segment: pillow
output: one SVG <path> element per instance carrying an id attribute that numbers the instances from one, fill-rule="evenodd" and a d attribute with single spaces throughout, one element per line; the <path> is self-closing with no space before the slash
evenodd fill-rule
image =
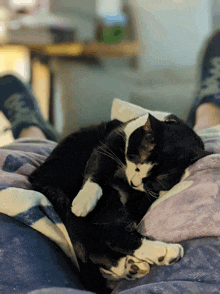
<path id="1" fill-rule="evenodd" d="M 113 101 L 111 112 L 111 119 L 117 119 L 123 122 L 133 119 L 139 116 L 141 116 L 147 113 L 149 113 L 156 117 L 157 119 L 161 120 L 165 117 L 170 114 L 166 112 L 152 111 L 141 107 L 125 101 L 115 98 Z"/>
<path id="2" fill-rule="evenodd" d="M 211 236 L 220 236 L 220 192 L 219 190 L 220 182 L 220 125 L 197 132 L 202 138 L 205 145 L 205 149 L 216 153 L 199 160 L 187 169 L 184 176 L 181 181 L 170 190 L 163 194 L 159 199 L 154 202 L 140 223 L 138 229 L 142 235 L 149 236 L 158 240 L 166 242 L 177 242 L 198 237 Z M 144 114 L 148 112 L 160 119 L 167 115 L 167 113 L 150 111 L 130 103 L 115 99 L 112 108 L 112 118 L 116 118 L 124 122 L 128 120 Z"/>

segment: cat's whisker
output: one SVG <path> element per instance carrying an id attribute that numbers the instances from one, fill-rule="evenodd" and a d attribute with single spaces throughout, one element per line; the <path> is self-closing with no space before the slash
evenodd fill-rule
<path id="1" fill-rule="evenodd" d="M 121 167 L 126 168 L 125 164 L 121 161 L 118 157 L 107 145 L 102 142 L 101 142 L 103 146 L 99 146 L 98 150 L 99 149 L 100 149 L 105 153 L 101 153 L 103 154 L 107 156 L 108 156 L 113 159 L 120 164 Z"/>
<path id="2" fill-rule="evenodd" d="M 107 152 L 98 150 L 99 153 L 104 155 L 110 158 L 116 162 L 117 162 L 117 163 L 119 166 L 120 167 L 123 169 L 125 169 L 125 167 L 121 161 L 117 158 Z"/>
<path id="3" fill-rule="evenodd" d="M 108 157 L 114 160 L 115 161 L 116 161 L 118 160 L 111 155 L 106 152 L 98 150 L 99 153 Z"/>
<path id="4" fill-rule="evenodd" d="M 117 129 L 116 132 L 116 133 L 124 138 L 125 135 L 124 130 L 123 128 L 119 128 L 121 129 Z"/>
<path id="5" fill-rule="evenodd" d="M 158 193 L 155 192 L 151 190 L 149 190 L 145 188 L 148 195 L 150 195 L 152 197 L 157 199 L 158 197 Z"/>
<path id="6" fill-rule="evenodd" d="M 113 154 L 108 151 L 104 148 L 102 147 L 100 147 L 98 148 L 98 152 L 111 158 L 115 160 L 119 159 Z M 102 152 L 99 151 L 100 149 Z"/>
<path id="7" fill-rule="evenodd" d="M 104 147 L 108 149 L 108 151 L 116 156 L 115 154 L 105 143 L 101 142 L 103 146 Z"/>
<path id="8" fill-rule="evenodd" d="M 158 177 L 157 176 L 157 181 L 158 181 L 162 188 L 162 189 L 167 190 L 167 188 L 164 182 Z M 167 176 L 168 175 L 164 175 L 163 178 L 161 175 L 162 180 L 164 177 L 164 180 Z"/>
<path id="9" fill-rule="evenodd" d="M 121 161 L 116 155 L 107 145 L 102 142 L 102 145 L 106 148 L 107 148 L 109 152 Z"/>
<path id="10" fill-rule="evenodd" d="M 119 175 L 123 177 L 124 179 L 125 175 L 125 168 L 120 166 L 118 170 L 117 171 L 117 175 Z"/>

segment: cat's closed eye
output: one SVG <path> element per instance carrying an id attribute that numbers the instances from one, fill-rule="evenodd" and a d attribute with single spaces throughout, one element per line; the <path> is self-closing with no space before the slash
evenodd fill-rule
<path id="1" fill-rule="evenodd" d="M 145 136 L 145 137 L 149 143 L 153 143 L 154 141 L 154 137 L 151 133 L 147 133 Z"/>
<path id="2" fill-rule="evenodd" d="M 181 121 L 178 119 L 179 118 L 174 115 L 170 115 L 166 117 L 164 122 L 167 123 L 174 124 L 176 124 Z"/>
<path id="3" fill-rule="evenodd" d="M 177 121 L 173 119 L 166 121 L 166 123 L 175 124 L 177 124 Z"/>
<path id="4" fill-rule="evenodd" d="M 137 164 L 139 161 L 139 157 L 137 155 L 133 154 L 131 154 L 127 153 L 127 159 L 132 162 Z"/>

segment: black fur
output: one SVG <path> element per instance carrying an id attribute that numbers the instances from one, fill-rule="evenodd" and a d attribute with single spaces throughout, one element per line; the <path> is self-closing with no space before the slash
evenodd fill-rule
<path id="1" fill-rule="evenodd" d="M 128 184 L 126 177 L 121 170 L 117 161 L 103 154 L 100 150 L 109 150 L 120 159 L 121 163 L 126 164 L 125 156 L 125 136 L 121 130 L 126 124 L 115 120 L 92 127 L 84 128 L 70 135 L 59 144 L 44 163 L 32 173 L 29 178 L 33 188 L 47 196 L 60 216 L 68 231 L 79 261 L 80 269 L 84 284 L 88 290 L 98 293 L 107 293 L 111 292 L 106 287 L 106 281 L 99 272 L 100 267 L 108 269 L 113 265 L 117 265 L 117 261 L 123 256 L 132 255 L 134 251 L 141 246 L 141 236 L 136 229 L 137 225 L 155 199 L 148 193 L 135 190 Z M 146 191 L 152 191 L 158 195 L 160 190 L 168 190 L 180 180 L 186 167 L 195 161 L 209 153 L 205 152 L 203 144 L 200 138 L 180 120 L 173 116 L 168 117 L 166 122 L 160 122 L 150 115 L 151 130 L 147 127 L 137 129 L 130 137 L 127 157 L 134 162 L 141 153 L 144 159 L 144 149 L 151 145 L 155 147 L 144 160 L 157 163 L 153 169 L 151 175 L 143 180 Z M 87 175 L 92 175 L 93 181 L 98 183 L 102 187 L 103 195 L 93 210 L 85 217 L 77 217 L 71 211 L 71 203 L 81 188 Z M 126 195 L 126 203 L 122 204 L 120 190 Z"/>

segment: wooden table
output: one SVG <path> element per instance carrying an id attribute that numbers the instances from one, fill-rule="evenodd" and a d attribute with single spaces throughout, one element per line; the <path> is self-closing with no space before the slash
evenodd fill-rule
<path id="1" fill-rule="evenodd" d="M 52 124 L 54 123 L 53 110 L 54 105 L 53 86 L 54 84 L 53 79 L 53 75 L 54 75 L 49 66 L 49 61 L 47 65 L 41 63 L 42 58 L 47 61 L 54 57 L 70 57 L 103 58 L 120 58 L 125 57 L 136 58 L 139 54 L 139 45 L 138 41 L 128 42 L 130 41 L 122 41 L 121 43 L 115 44 L 107 44 L 95 42 L 87 43 L 74 43 L 52 44 L 42 44 L 38 45 L 34 44 L 0 44 L 0 48 L 4 48 L 14 46 L 21 47 L 28 49 L 30 53 L 31 59 L 31 78 L 32 86 L 37 97 L 41 98 L 43 94 L 47 93 L 47 97 L 43 100 L 48 100 L 46 112 L 45 116 L 49 117 L 49 119 Z M 41 82 L 45 79 L 48 85 L 46 90 L 39 92 L 41 90 L 41 86 L 38 85 L 39 76 L 39 72 L 41 72 L 40 77 Z M 45 107 L 45 101 L 44 103 L 44 109 Z"/>
<path id="2" fill-rule="evenodd" d="M 82 43 L 67 43 L 63 44 L 45 45 L 26 45 L 32 52 L 41 52 L 49 56 L 78 56 L 82 55 L 91 56 L 95 56 L 105 58 L 114 58 L 138 56 L 139 52 L 139 44 L 137 41 L 133 42 L 127 42 L 125 41 L 118 44 L 110 44 L 96 43 L 98 42 L 84 44 Z"/>

